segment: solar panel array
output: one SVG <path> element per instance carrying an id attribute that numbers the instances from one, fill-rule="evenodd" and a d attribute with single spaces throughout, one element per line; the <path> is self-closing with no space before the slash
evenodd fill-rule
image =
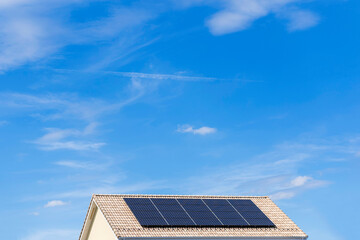
<path id="1" fill-rule="evenodd" d="M 140 224 L 146 227 L 188 227 L 276 227 L 273 223 L 251 200 L 229 199 L 186 199 L 164 198 L 123 198 Z"/>

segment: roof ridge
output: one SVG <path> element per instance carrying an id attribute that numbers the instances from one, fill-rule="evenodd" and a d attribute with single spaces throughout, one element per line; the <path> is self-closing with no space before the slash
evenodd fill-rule
<path id="1" fill-rule="evenodd" d="M 269 196 L 262 196 L 238 195 L 202 195 L 176 194 L 93 194 L 93 196 L 162 196 L 175 197 L 179 196 L 179 197 L 183 196 L 190 197 L 227 197 L 234 197 L 239 198 L 237 197 L 248 198 L 269 198 Z"/>

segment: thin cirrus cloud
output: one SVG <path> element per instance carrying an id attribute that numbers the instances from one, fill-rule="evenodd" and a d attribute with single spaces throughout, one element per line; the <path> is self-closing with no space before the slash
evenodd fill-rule
<path id="1" fill-rule="evenodd" d="M 73 119 L 82 120 L 89 123 L 93 122 L 101 116 L 119 111 L 122 108 L 133 103 L 140 98 L 158 87 L 158 83 L 156 82 L 143 81 L 140 79 L 134 77 L 130 79 L 129 83 L 126 87 L 126 97 L 119 99 L 114 99 L 111 101 L 107 101 L 97 98 L 82 98 L 76 94 L 70 93 L 42 94 L 33 94 L 0 92 L 0 110 L 24 113 L 30 112 L 32 116 L 37 117 L 45 121 L 63 119 Z"/>
<path id="2" fill-rule="evenodd" d="M 188 125 L 179 125 L 177 129 L 177 132 L 184 133 L 191 133 L 195 135 L 207 135 L 215 133 L 218 130 L 215 128 L 213 128 L 205 126 L 197 128 L 192 127 L 194 126 Z"/>
<path id="3" fill-rule="evenodd" d="M 82 23 L 73 22 L 69 24 L 69 19 L 65 19 L 69 11 L 86 6 L 85 1 L 69 0 L 60 1 L 55 0 L 50 4 L 42 0 L 31 0 L 29 1 L 19 0 L 13 1 L 1 1 L 0 6 L 0 33 L 1 37 L 0 50 L 0 71 L 4 71 L 21 65 L 30 62 L 36 61 L 52 55 L 67 45 L 82 44 L 87 44 L 99 41 L 111 41 L 117 37 L 127 38 L 137 36 L 128 47 L 138 42 L 140 35 L 133 33 L 128 29 L 134 29 L 153 18 L 153 14 L 140 6 L 136 7 L 114 7 L 109 10 L 109 14 L 95 21 L 90 21 Z"/>
<path id="4" fill-rule="evenodd" d="M 80 120 L 87 124 L 83 129 L 67 128 L 43 128 L 47 132 L 42 136 L 29 142 L 36 145 L 40 149 L 46 151 L 51 151 L 65 149 L 79 151 L 97 151 L 106 144 L 104 142 L 94 141 L 91 137 L 97 126 L 97 120 L 107 114 L 115 114 L 124 107 L 133 103 L 140 98 L 149 93 L 156 90 L 159 84 L 159 81 L 143 81 L 140 77 L 128 76 L 131 78 L 128 85 L 125 88 L 125 96 L 121 99 L 116 99 L 111 101 L 93 98 L 89 99 L 80 97 L 70 93 L 38 95 L 18 93 L 0 93 L 0 108 L 6 112 L 18 113 L 24 116 L 28 116 L 38 118 L 46 122 L 62 119 L 68 121 Z"/>
<path id="5" fill-rule="evenodd" d="M 82 151 L 87 150 L 97 150 L 106 144 L 102 142 L 90 142 L 78 140 L 80 138 L 85 137 L 93 133 L 96 127 L 96 123 L 90 123 L 84 130 L 80 131 L 76 129 L 60 129 L 50 128 L 44 129 L 48 132 L 41 137 L 33 141 L 32 143 L 37 144 L 41 150 L 49 151 L 63 149 Z"/>
<path id="6" fill-rule="evenodd" d="M 32 116 L 38 117 L 44 120 L 69 119 L 77 119 L 87 121 L 92 121 L 102 114 L 110 109 L 109 105 L 103 101 L 98 99 L 82 99 L 75 95 L 66 93 L 62 94 L 54 94 L 38 95 L 19 93 L 0 93 L 0 97 L 1 109 L 7 109 L 7 111 L 17 112 L 17 111 L 21 113 L 28 112 L 32 113 Z"/>
<path id="7" fill-rule="evenodd" d="M 193 82 L 200 81 L 213 81 L 218 80 L 217 78 L 207 77 L 192 76 L 188 76 L 177 74 L 168 74 L 152 73 L 132 72 L 106 72 L 109 73 L 119 75 L 127 77 L 142 79 L 166 80 L 185 81 Z"/>

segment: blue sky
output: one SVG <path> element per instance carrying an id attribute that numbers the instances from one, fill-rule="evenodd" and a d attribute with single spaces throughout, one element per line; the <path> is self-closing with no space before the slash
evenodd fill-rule
<path id="1" fill-rule="evenodd" d="M 96 0 L 1 0 L 0 5 L 0 147 L 2 166 L 0 172 L 2 199 L 0 209 L 0 230 L 3 239 L 36 240 L 77 239 L 92 193 L 214 194 L 235 195 L 268 195 L 314 240 L 356 239 L 358 232 L 359 199 L 360 113 L 360 33 L 359 24 L 360 2 L 353 0 L 211 0 L 118 1 Z"/>

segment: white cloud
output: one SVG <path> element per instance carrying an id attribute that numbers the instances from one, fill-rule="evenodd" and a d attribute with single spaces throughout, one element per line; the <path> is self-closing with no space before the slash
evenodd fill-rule
<path id="1" fill-rule="evenodd" d="M 219 11 L 207 19 L 206 24 L 213 35 L 222 35 L 236 32 L 244 30 L 250 27 L 254 21 L 274 13 L 277 18 L 278 13 L 287 14 L 290 21 L 288 28 L 290 31 L 299 30 L 303 30 L 316 25 L 319 18 L 313 13 L 309 11 L 304 11 L 300 10 L 296 11 L 292 11 L 291 8 L 296 3 L 300 3 L 304 0 L 224 0 L 202 1 L 201 0 L 195 1 L 182 0 L 180 6 L 185 7 L 189 7 L 199 5 L 208 5 L 220 9 Z"/>
<path id="2" fill-rule="evenodd" d="M 195 135 L 206 135 L 215 133 L 218 130 L 215 128 L 213 128 L 205 126 L 198 128 L 193 128 L 193 126 L 187 125 L 181 125 L 177 127 L 177 132 L 184 133 L 193 133 Z"/>
<path id="3" fill-rule="evenodd" d="M 48 202 L 43 206 L 46 208 L 54 207 L 63 206 L 67 204 L 69 204 L 60 200 L 53 200 Z"/>
<path id="4" fill-rule="evenodd" d="M 318 15 L 310 11 L 298 10 L 296 11 L 292 11 L 286 14 L 287 18 L 289 19 L 288 28 L 289 31 L 295 31 L 307 29 L 317 25 L 319 23 L 320 19 Z"/>
<path id="5" fill-rule="evenodd" d="M 21 240 L 50 240 L 48 239 L 55 240 L 63 240 L 65 239 L 70 240 L 74 240 L 78 239 L 79 231 L 80 230 L 60 229 L 51 229 L 49 230 L 44 230 L 38 231 L 34 233 L 28 235 L 28 236 L 21 238 Z"/>
<path id="6" fill-rule="evenodd" d="M 299 176 L 297 177 L 291 181 L 291 185 L 295 187 L 299 187 L 304 185 L 305 184 L 309 181 L 313 179 L 312 178 L 308 176 Z"/>

